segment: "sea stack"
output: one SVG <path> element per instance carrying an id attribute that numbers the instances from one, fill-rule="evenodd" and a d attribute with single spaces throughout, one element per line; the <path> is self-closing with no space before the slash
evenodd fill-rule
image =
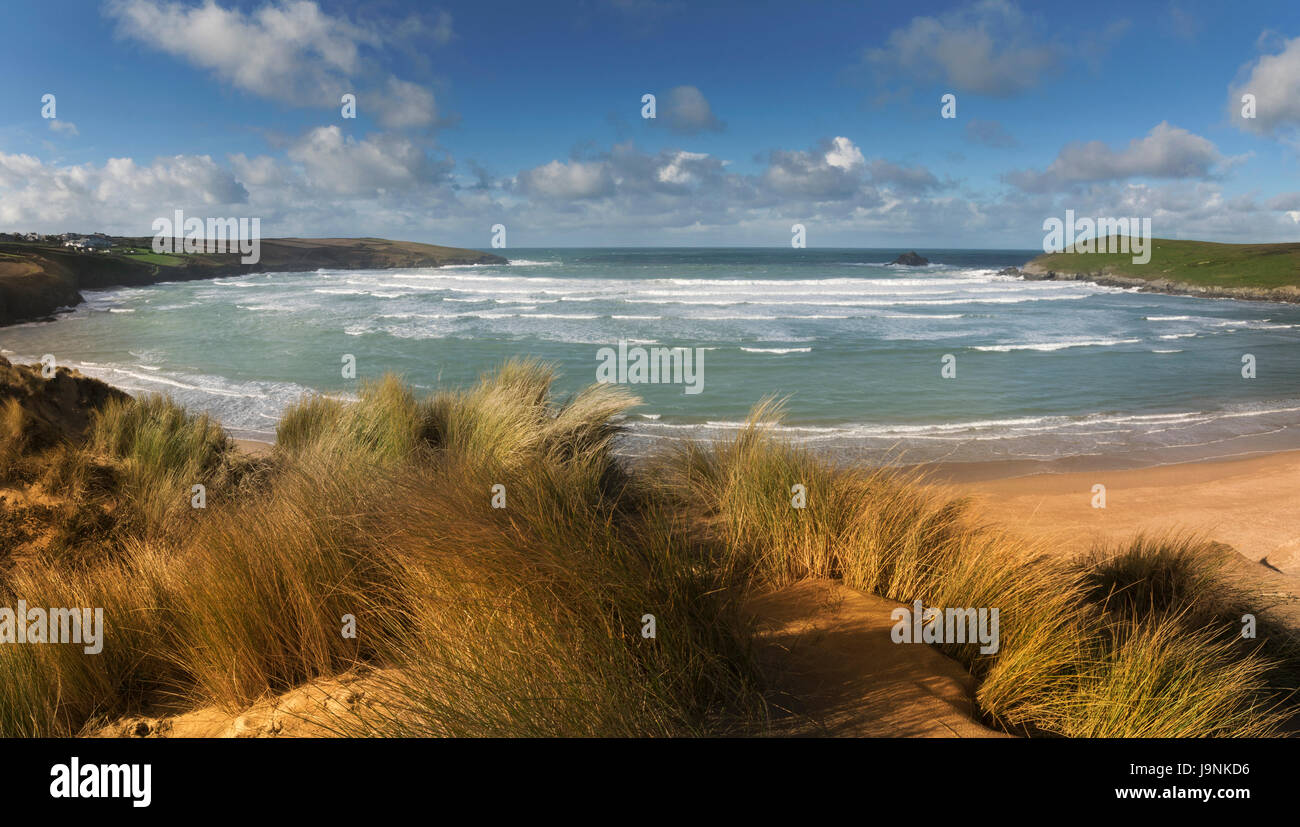
<path id="1" fill-rule="evenodd" d="M 896 265 L 915 266 L 922 266 L 930 263 L 927 259 L 921 256 L 914 251 L 910 251 L 901 255 L 891 263 Z"/>

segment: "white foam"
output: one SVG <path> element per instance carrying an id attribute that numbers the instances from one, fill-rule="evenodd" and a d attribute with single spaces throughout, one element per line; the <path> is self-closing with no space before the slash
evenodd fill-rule
<path id="1" fill-rule="evenodd" d="M 1137 343 L 1141 339 L 1097 339 L 1095 340 L 1070 340 L 1057 342 L 1043 343 L 1012 344 L 973 346 L 974 350 L 994 352 L 1007 352 L 1020 350 L 1043 351 L 1053 351 L 1078 347 L 1106 347 L 1125 344 Z"/>

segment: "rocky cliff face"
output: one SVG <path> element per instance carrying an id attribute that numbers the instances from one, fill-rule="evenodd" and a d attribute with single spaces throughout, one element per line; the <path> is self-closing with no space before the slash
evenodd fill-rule
<path id="1" fill-rule="evenodd" d="M 47 317 L 59 308 L 78 304 L 83 300 L 74 281 L 62 267 L 44 256 L 34 256 L 27 259 L 14 259 L 0 258 L 0 325 Z"/>

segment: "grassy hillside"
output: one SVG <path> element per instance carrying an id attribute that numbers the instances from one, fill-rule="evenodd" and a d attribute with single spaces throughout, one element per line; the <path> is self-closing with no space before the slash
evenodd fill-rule
<path id="1" fill-rule="evenodd" d="M 1032 275 L 1106 275 L 1151 282 L 1160 281 L 1210 290 L 1237 289 L 1270 291 L 1285 288 L 1300 288 L 1300 243 L 1252 244 L 1233 244 L 1163 239 L 1153 239 L 1150 262 L 1135 265 L 1132 255 L 1123 253 L 1087 254 L 1068 252 L 1038 256 L 1025 266 L 1024 271 Z"/>
<path id="2" fill-rule="evenodd" d="M 81 302 L 80 289 L 97 289 L 121 285 L 143 285 L 163 281 L 192 280 L 239 273 L 329 269 L 382 269 L 408 267 L 430 267 L 483 263 L 507 263 L 503 257 L 468 249 L 371 238 L 351 239 L 262 239 L 259 262 L 243 265 L 238 254 L 154 254 L 151 238 L 114 237 L 114 249 L 107 253 L 84 253 L 40 242 L 0 242 L 0 325 L 46 317 L 58 309 Z"/>

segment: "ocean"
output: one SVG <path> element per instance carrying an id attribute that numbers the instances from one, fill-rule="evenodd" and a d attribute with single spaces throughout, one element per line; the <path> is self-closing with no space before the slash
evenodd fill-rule
<path id="1" fill-rule="evenodd" d="M 501 249 L 512 263 L 428 269 L 275 273 L 84 292 L 86 303 L 50 322 L 0 328 L 0 353 L 15 361 L 37 361 L 44 355 L 127 390 L 165 392 L 192 409 L 210 411 L 236 436 L 268 440 L 283 409 L 310 391 L 349 396 L 361 381 L 397 372 L 418 390 L 466 385 L 512 356 L 531 356 L 556 365 L 564 395 L 595 381 L 603 347 L 683 347 L 701 360 L 698 394 L 679 382 L 629 386 L 644 402 L 629 415 L 621 449 L 633 457 L 669 440 L 734 433 L 754 404 L 771 395 L 786 400 L 781 432 L 812 447 L 877 462 L 1051 460 L 1122 456 L 1128 466 L 1300 447 L 1300 305 L 1169 296 L 1075 282 L 1026 281 L 996 272 L 1032 259 L 1033 250 L 922 250 L 929 266 L 904 267 L 887 264 L 900 250 L 752 248 Z M 358 380 L 342 378 L 344 355 L 355 356 Z M 1245 354 L 1254 356 L 1255 378 L 1242 377 Z"/>

